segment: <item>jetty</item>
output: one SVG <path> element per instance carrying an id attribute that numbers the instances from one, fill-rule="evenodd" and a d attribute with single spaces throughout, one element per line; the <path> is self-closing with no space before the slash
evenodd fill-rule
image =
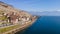
<path id="1" fill-rule="evenodd" d="M 13 7 L 13 6 L 0 1 L 0 34 L 15 34 L 17 32 L 25 29 L 32 25 L 37 19 L 37 16 L 33 16 L 25 11 L 23 10 L 17 9 Z"/>

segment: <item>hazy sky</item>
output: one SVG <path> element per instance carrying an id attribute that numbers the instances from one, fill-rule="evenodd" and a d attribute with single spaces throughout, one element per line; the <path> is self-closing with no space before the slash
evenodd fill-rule
<path id="1" fill-rule="evenodd" d="M 17 8 L 28 11 L 54 11 L 59 10 L 60 12 L 60 0 L 0 0 L 1 1 L 5 2 L 6 3 L 10 4 Z"/>

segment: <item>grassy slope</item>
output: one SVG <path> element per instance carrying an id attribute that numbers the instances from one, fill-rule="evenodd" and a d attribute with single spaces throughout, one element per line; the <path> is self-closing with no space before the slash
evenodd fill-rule
<path id="1" fill-rule="evenodd" d="M 14 29 L 20 27 L 20 25 L 18 23 L 17 25 L 8 27 L 2 28 L 0 28 L 0 33 L 3 33 Z"/>

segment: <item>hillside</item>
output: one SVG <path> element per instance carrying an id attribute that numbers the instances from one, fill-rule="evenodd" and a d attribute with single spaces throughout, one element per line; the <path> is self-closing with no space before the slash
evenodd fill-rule
<path id="1" fill-rule="evenodd" d="M 4 24 L 6 26 L 12 24 L 16 24 L 22 22 L 26 22 L 30 20 L 32 20 L 33 16 L 25 11 L 24 10 L 20 10 L 13 7 L 13 6 L 0 1 L 0 26 L 1 28 Z"/>

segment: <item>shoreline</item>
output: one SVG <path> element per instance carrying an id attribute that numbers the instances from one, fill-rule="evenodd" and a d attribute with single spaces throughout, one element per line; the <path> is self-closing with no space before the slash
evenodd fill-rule
<path id="1" fill-rule="evenodd" d="M 23 25 L 20 27 L 7 32 L 3 33 L 4 34 L 10 33 L 12 33 L 10 32 L 15 33 L 24 29 L 29 27 L 30 26 L 36 21 L 38 17 L 36 17 L 33 21 L 29 23 L 29 22 L 24 25 Z"/>
<path id="2" fill-rule="evenodd" d="M 32 24 L 26 28 L 20 31 L 16 32 L 15 34 L 19 33 L 19 34 L 22 34 L 24 30 L 24 31 L 35 23 L 36 20 L 38 19 L 38 15 L 37 18 L 32 22 Z M 21 32 L 22 31 L 22 32 Z M 20 33 L 19 32 L 20 32 Z"/>

